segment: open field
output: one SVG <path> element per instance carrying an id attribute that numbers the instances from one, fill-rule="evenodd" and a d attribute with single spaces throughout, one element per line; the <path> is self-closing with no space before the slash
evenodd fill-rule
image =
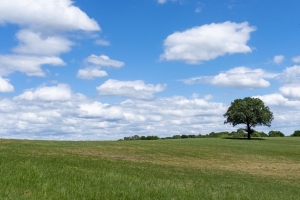
<path id="1" fill-rule="evenodd" d="M 264 140 L 259 140 L 211 139 L 188 139 L 145 141 L 80 142 L 37 141 L 17 140 L 0 140 L 0 199 L 132 199 L 253 199 L 300 199 L 300 138 L 268 138 Z"/>

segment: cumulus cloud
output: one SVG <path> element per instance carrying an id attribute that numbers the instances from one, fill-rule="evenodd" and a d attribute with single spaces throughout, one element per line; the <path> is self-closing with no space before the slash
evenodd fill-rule
<path id="1" fill-rule="evenodd" d="M 292 61 L 295 63 L 300 63 L 300 56 L 296 56 L 292 58 Z"/>
<path id="2" fill-rule="evenodd" d="M 300 99 L 300 88 L 299 84 L 287 84 L 289 85 L 285 85 L 279 88 L 279 91 L 285 96 L 291 98 L 296 98 Z"/>
<path id="3" fill-rule="evenodd" d="M 38 100 L 47 101 L 65 101 L 70 100 L 72 95 L 71 90 L 69 86 L 65 84 L 60 84 L 56 86 L 49 86 L 51 87 L 43 86 L 38 88 L 33 90 L 33 89 L 25 91 L 25 92 L 18 96 L 14 97 L 14 100 L 19 100 L 34 101 Z"/>
<path id="4" fill-rule="evenodd" d="M 8 79 L 3 79 L 1 76 L 0 78 L 0 92 L 13 92 L 14 90 L 14 89 L 13 85 L 10 84 Z"/>
<path id="5" fill-rule="evenodd" d="M 0 23 L 4 24 L 9 23 L 17 24 L 21 26 L 26 26 L 33 30 L 40 30 L 72 31 L 76 30 L 93 31 L 99 31 L 100 29 L 99 25 L 95 20 L 90 18 L 82 11 L 77 7 L 73 5 L 73 1 L 69 0 L 49 0 L 45 1 L 41 0 L 11 0 L 9 1 L 2 1 L 0 5 Z"/>
<path id="6" fill-rule="evenodd" d="M 214 23 L 192 28 L 182 32 L 176 32 L 170 35 L 165 39 L 164 44 L 165 51 L 160 57 L 160 59 L 170 61 L 174 60 L 177 61 L 184 61 L 190 64 L 198 64 L 204 61 L 211 60 L 223 55 L 227 54 L 242 53 L 247 53 L 252 51 L 250 47 L 246 45 L 250 37 L 250 33 L 256 30 L 256 28 L 252 26 L 249 26 L 248 22 L 238 23 L 228 21 L 223 23 Z"/>
<path id="7" fill-rule="evenodd" d="M 78 78 L 91 80 L 95 78 L 96 77 L 104 77 L 109 75 L 105 72 L 107 71 L 100 70 L 96 68 L 83 68 L 85 69 L 80 69 L 77 74 L 77 76 Z"/>
<path id="8" fill-rule="evenodd" d="M 106 40 L 102 39 L 98 39 L 100 40 L 96 40 L 95 43 L 95 44 L 103 46 L 110 46 L 110 42 Z"/>
<path id="9" fill-rule="evenodd" d="M 283 86 L 279 88 L 280 93 L 284 96 L 288 98 L 295 99 L 299 99 L 300 97 L 300 85 L 299 87 L 300 81 L 300 66 L 296 65 L 292 66 L 294 67 L 288 67 L 280 74 L 279 78 L 280 80 L 283 84 Z"/>
<path id="10" fill-rule="evenodd" d="M 212 85 L 219 86 L 227 87 L 244 88 L 252 89 L 268 87 L 270 86 L 270 84 L 266 79 L 270 78 L 274 78 L 278 76 L 278 74 L 266 72 L 265 70 L 261 69 L 252 69 L 245 67 L 237 67 L 224 72 L 223 72 L 215 76 L 208 76 L 196 77 L 184 80 L 184 83 L 188 84 L 203 83 L 208 83 Z"/>
<path id="11" fill-rule="evenodd" d="M 300 101 L 298 100 L 292 100 L 286 97 L 285 98 L 282 94 L 276 93 L 272 93 L 274 94 L 259 95 L 254 97 L 259 98 L 265 102 L 263 103 L 265 103 L 270 106 L 280 106 L 282 110 L 283 109 L 299 109 L 300 103 Z M 288 108 L 289 107 L 291 108 Z"/>
<path id="12" fill-rule="evenodd" d="M 7 138 L 73 140 L 88 140 L 119 139 L 125 136 L 138 135 L 156 135 L 163 137 L 179 134 L 204 134 L 226 130 L 236 130 L 236 128 L 223 124 L 224 120 L 223 114 L 227 111 L 228 105 L 199 98 L 195 95 L 191 99 L 179 96 L 164 98 L 156 98 L 151 101 L 146 101 L 135 99 L 128 99 L 119 103 L 110 104 L 99 102 L 80 94 L 73 94 L 69 86 L 62 84 L 50 87 L 48 86 L 42 86 L 38 88 L 27 90 L 21 95 L 11 98 L 0 98 L 0 122 L 1 138 Z M 299 113 L 300 101 L 292 101 L 279 94 L 260 96 L 270 108 L 274 115 L 275 119 L 272 125 L 272 129 L 281 130 L 291 126 L 290 131 L 299 126 L 300 117 Z"/>
<path id="13" fill-rule="evenodd" d="M 37 56 L 15 55 L 0 55 L 0 75 L 6 75 L 11 73 L 15 71 L 18 71 L 26 74 L 29 76 L 44 76 L 45 74 L 41 67 L 43 65 L 62 66 L 66 64 L 63 60 L 58 57 L 56 57 L 50 56 L 52 57 L 44 56 Z"/>
<path id="14" fill-rule="evenodd" d="M 149 100 L 154 98 L 153 93 L 161 92 L 162 91 L 166 88 L 166 84 L 156 84 L 158 85 L 146 84 L 141 80 L 133 81 L 122 81 L 110 79 L 98 87 L 96 88 L 101 96 L 119 96 L 134 99 Z"/>
<path id="15" fill-rule="evenodd" d="M 72 49 L 70 48 L 73 44 L 73 43 L 66 39 L 62 37 L 56 36 L 45 36 L 43 37 L 41 33 L 36 33 L 30 30 L 22 30 L 17 33 L 17 39 L 21 42 L 18 46 L 13 49 L 14 52 L 24 54 L 49 55 L 47 56 L 59 55 L 59 54 L 68 52 Z"/>
<path id="16" fill-rule="evenodd" d="M 122 62 L 115 60 L 110 59 L 108 56 L 104 55 L 98 56 L 93 54 L 84 60 L 86 61 L 84 62 L 102 67 L 114 67 L 119 68 L 123 66 L 124 64 L 124 62 Z"/>
<path id="17" fill-rule="evenodd" d="M 87 66 L 88 64 L 88 67 L 79 70 L 76 77 L 83 79 L 91 80 L 97 77 L 103 77 L 108 75 L 106 71 L 100 69 L 104 67 L 110 67 L 119 68 L 123 66 L 124 64 L 124 62 L 119 61 L 110 59 L 109 57 L 105 55 L 97 56 L 93 54 L 91 56 L 87 57 L 84 61 Z"/>
<path id="18" fill-rule="evenodd" d="M 280 76 L 280 80 L 285 83 L 300 83 L 300 66 L 296 65 L 292 66 L 294 67 L 288 67 L 284 70 Z"/>
<path id="19" fill-rule="evenodd" d="M 274 55 L 273 62 L 278 65 L 282 63 L 285 57 L 282 55 L 276 55 L 275 57 Z"/>
<path id="20" fill-rule="evenodd" d="M 80 108 L 79 115 L 82 117 L 98 117 L 102 118 L 104 115 L 106 120 L 119 120 L 124 118 L 124 116 L 121 110 L 121 109 L 116 106 L 112 106 L 108 104 L 103 104 L 100 102 L 94 102 L 92 103 L 88 103 L 80 104 L 79 107 Z"/>
<path id="21" fill-rule="evenodd" d="M 65 32 L 76 31 L 100 31 L 100 27 L 96 21 L 90 18 L 81 10 L 77 7 L 73 5 L 74 2 L 70 0 L 49 0 L 45 1 L 39 0 L 13 0 L 9 1 L 3 1 L 0 5 L 0 24 L 4 25 L 8 23 L 19 25 L 22 29 L 17 32 L 16 37 L 20 43 L 11 50 L 16 54 L 14 55 L 0 55 L 0 75 L 7 75 L 16 71 L 27 74 L 29 76 L 45 76 L 45 74 L 41 67 L 43 65 L 62 66 L 67 64 L 62 59 L 58 57 L 59 55 L 70 51 L 72 46 L 74 43 L 66 38 L 66 34 L 62 36 Z"/>
<path id="22" fill-rule="evenodd" d="M 222 114 L 225 112 L 227 106 L 221 103 L 209 102 L 203 99 L 188 99 L 184 97 L 157 98 L 152 101 L 132 100 L 128 100 L 118 103 L 110 104 L 106 104 L 71 93 L 72 98 L 67 98 L 63 101 L 57 100 L 60 98 L 52 98 L 53 100 L 46 99 L 47 103 L 40 95 L 35 95 L 35 101 L 27 100 L 17 97 L 13 99 L 5 98 L 7 99 L 0 98 L 0 126 L 2 138 L 52 139 L 81 140 L 117 139 L 136 134 L 141 135 L 151 135 L 154 133 L 161 137 L 184 133 L 191 134 L 208 133 L 212 131 L 219 131 L 224 129 L 223 118 Z M 39 88 L 29 90 L 36 94 Z M 45 95 L 50 94 L 46 91 Z"/>
<path id="23" fill-rule="evenodd" d="M 274 121 L 272 123 L 272 130 L 279 130 L 283 132 L 284 134 L 289 135 L 293 133 L 293 131 L 298 129 L 299 125 L 300 117 L 299 113 L 300 105 L 300 101 L 295 99 L 290 99 L 278 93 L 274 93 L 272 94 L 268 94 L 259 96 L 255 96 L 253 97 L 259 98 L 268 106 L 273 113 L 274 117 Z"/>

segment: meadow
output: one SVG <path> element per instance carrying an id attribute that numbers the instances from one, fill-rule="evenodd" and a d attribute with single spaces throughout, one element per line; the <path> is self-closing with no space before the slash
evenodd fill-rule
<path id="1" fill-rule="evenodd" d="M 204 199 L 288 199 L 300 199 L 300 138 L 286 137 L 282 138 L 270 138 L 250 140 L 236 139 L 206 138 L 167 140 L 105 141 L 41 141 L 0 139 L 0 200 L 11 199 L 15 200 L 30 199 L 78 199 L 82 200 L 103 199 L 161 199 L 165 200 Z"/>

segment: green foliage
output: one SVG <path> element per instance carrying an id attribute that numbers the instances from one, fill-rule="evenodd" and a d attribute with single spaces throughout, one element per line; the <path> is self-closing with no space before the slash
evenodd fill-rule
<path id="1" fill-rule="evenodd" d="M 158 140 L 160 138 L 157 136 L 147 136 L 146 135 L 145 140 Z"/>
<path id="2" fill-rule="evenodd" d="M 294 133 L 290 136 L 295 137 L 300 137 L 300 130 L 298 130 L 294 131 Z"/>
<path id="3" fill-rule="evenodd" d="M 253 98 L 247 97 L 243 99 L 237 99 L 232 102 L 226 113 L 223 115 L 226 119 L 224 122 L 225 124 L 228 123 L 234 126 L 241 124 L 245 124 L 246 126 L 245 130 L 248 134 L 248 138 L 250 138 L 250 135 L 254 132 L 253 128 L 259 125 L 271 126 L 271 122 L 274 118 L 273 119 L 273 114 L 269 109 L 269 107 L 265 106 L 263 101 L 258 98 Z"/>
<path id="4" fill-rule="evenodd" d="M 258 132 L 254 131 L 252 134 L 252 137 L 261 137 L 261 136 Z"/>
<path id="5" fill-rule="evenodd" d="M 124 137 L 124 140 L 128 140 L 126 141 L 131 140 L 157 140 L 160 138 L 157 136 L 141 136 L 141 137 L 137 135 L 133 135 L 135 136 L 128 137 Z"/>
<path id="6" fill-rule="evenodd" d="M 227 137 L 231 134 L 228 132 L 222 132 L 214 133 L 216 132 L 212 132 L 206 137 L 215 137 L 219 138 L 223 137 Z"/>
<path id="7" fill-rule="evenodd" d="M 173 135 L 172 139 L 180 139 L 182 137 L 179 135 Z"/>
<path id="8" fill-rule="evenodd" d="M 268 137 L 268 134 L 267 134 L 263 132 L 254 131 L 252 134 L 252 137 Z"/>
<path id="9" fill-rule="evenodd" d="M 269 130 L 268 136 L 271 137 L 284 137 L 285 135 L 280 131 L 275 131 L 271 130 L 270 132 Z"/>
<path id="10" fill-rule="evenodd" d="M 263 132 L 257 132 L 259 133 L 261 137 L 268 137 L 268 134 L 267 134 Z"/>

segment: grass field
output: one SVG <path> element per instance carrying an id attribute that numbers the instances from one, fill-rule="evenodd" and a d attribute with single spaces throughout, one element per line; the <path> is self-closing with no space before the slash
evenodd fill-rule
<path id="1" fill-rule="evenodd" d="M 78 199 L 82 200 L 87 199 L 176 199 L 180 200 L 187 199 L 273 199 L 300 199 L 300 138 L 268 138 L 264 140 L 254 140 L 212 139 L 206 138 L 204 139 L 190 139 L 143 141 L 81 142 L 9 140 L 0 140 L 0 200 L 11 199 L 15 200 L 30 199 Z"/>

